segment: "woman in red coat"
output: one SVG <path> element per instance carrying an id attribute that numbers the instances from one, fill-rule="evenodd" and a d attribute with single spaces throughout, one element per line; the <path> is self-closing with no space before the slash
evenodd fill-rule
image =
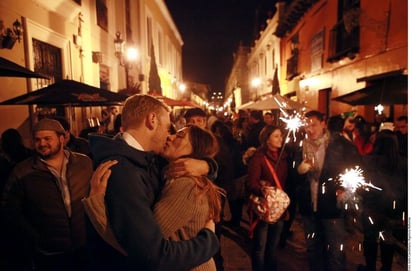
<path id="1" fill-rule="evenodd" d="M 266 186 L 272 186 L 277 187 L 276 182 L 272 173 L 265 161 L 266 157 L 275 171 L 282 187 L 284 189 L 288 173 L 288 165 L 287 154 L 281 151 L 284 141 L 284 137 L 281 128 L 273 125 L 267 125 L 261 131 L 259 137 L 261 145 L 248 162 L 248 189 L 250 193 L 258 196 L 262 195 L 262 188 Z M 276 270 L 276 252 L 279 242 L 283 226 L 283 218 L 278 221 L 270 224 L 263 221 L 259 220 L 253 229 L 252 267 L 253 271 Z"/>

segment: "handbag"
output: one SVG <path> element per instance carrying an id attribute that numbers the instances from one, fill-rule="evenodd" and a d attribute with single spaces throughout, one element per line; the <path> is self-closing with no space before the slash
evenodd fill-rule
<path id="1" fill-rule="evenodd" d="M 271 186 L 264 187 L 262 190 L 263 196 L 259 196 L 251 194 L 249 200 L 251 209 L 257 216 L 261 220 L 267 223 L 275 223 L 280 219 L 287 209 L 290 203 L 290 199 L 283 189 L 276 173 L 272 166 L 268 160 L 265 155 L 264 159 L 275 180 L 277 187 Z"/>

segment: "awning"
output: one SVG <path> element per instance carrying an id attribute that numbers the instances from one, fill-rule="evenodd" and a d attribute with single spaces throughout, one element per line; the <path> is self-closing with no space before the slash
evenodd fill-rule
<path id="1" fill-rule="evenodd" d="M 377 75 L 370 77 L 359 78 L 357 81 L 366 81 L 366 87 L 362 89 L 340 96 L 331 99 L 333 100 L 353 105 L 375 105 L 380 104 L 385 105 L 404 104 L 408 104 L 408 76 L 402 73 L 392 73 Z"/>

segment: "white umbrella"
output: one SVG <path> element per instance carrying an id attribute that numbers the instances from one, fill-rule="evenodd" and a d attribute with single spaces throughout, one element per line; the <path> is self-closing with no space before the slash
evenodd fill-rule
<path id="1" fill-rule="evenodd" d="M 238 109 L 244 110 L 248 109 L 253 110 L 267 110 L 280 109 L 293 110 L 304 111 L 302 110 L 306 108 L 306 106 L 298 102 L 292 100 L 279 94 L 275 94 L 258 101 L 254 102 L 249 102 L 238 107 Z"/>

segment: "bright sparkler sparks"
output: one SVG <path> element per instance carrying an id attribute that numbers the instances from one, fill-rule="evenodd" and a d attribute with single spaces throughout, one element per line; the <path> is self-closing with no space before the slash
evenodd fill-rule
<path id="1" fill-rule="evenodd" d="M 360 166 L 356 166 L 355 168 L 345 170 L 345 173 L 339 175 L 339 179 L 341 186 L 348 190 L 352 192 L 355 192 L 357 188 L 364 187 L 372 188 L 381 191 L 382 189 L 370 183 L 367 183 L 364 178 L 363 174 L 363 170 L 358 167 Z"/>
<path id="2" fill-rule="evenodd" d="M 291 116 L 287 115 L 286 117 L 280 117 L 281 120 L 286 123 L 286 130 L 287 128 L 289 130 L 288 135 L 291 131 L 293 133 L 294 141 L 296 141 L 296 132 L 298 132 L 299 128 L 305 125 L 301 115 L 298 113 L 294 114 L 296 115 Z"/>
<path id="3" fill-rule="evenodd" d="M 275 102 L 279 105 L 279 108 L 282 113 L 284 117 L 280 117 L 281 120 L 286 123 L 286 129 L 288 129 L 288 137 L 291 132 L 293 133 L 294 141 L 296 141 L 296 132 L 298 132 L 299 128 L 303 126 L 304 126 L 304 124 L 303 117 L 299 113 L 295 111 L 294 115 L 290 116 L 285 110 L 288 106 L 289 105 L 285 102 L 281 102 L 276 98 L 274 98 Z"/>

